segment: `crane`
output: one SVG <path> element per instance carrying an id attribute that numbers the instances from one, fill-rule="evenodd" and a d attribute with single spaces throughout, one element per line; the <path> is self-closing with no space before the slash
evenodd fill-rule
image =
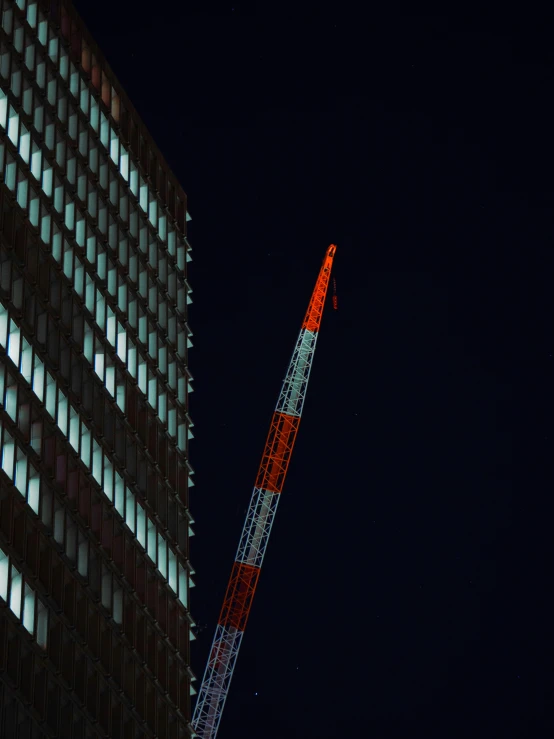
<path id="1" fill-rule="evenodd" d="M 197 737 L 204 739 L 215 739 L 229 689 L 240 646 L 253 600 L 277 507 L 291 457 L 299 426 L 331 272 L 336 246 L 332 244 L 327 249 L 274 411 L 242 532 L 196 704 L 192 722 Z"/>

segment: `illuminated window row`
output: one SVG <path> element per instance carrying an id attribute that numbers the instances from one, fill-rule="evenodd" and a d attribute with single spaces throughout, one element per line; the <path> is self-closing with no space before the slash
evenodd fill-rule
<path id="1" fill-rule="evenodd" d="M 24 448 L 0 421 L 0 467 L 53 536 L 65 555 L 76 567 L 78 573 L 88 580 L 90 575 L 89 566 L 91 558 L 88 537 L 81 531 L 65 506 L 54 495 L 51 487 L 40 479 L 40 475 L 26 454 Z M 150 559 L 157 556 L 158 568 L 174 592 L 179 588 L 179 600 L 188 608 L 188 588 L 195 585 L 188 573 L 195 574 L 189 564 L 188 570 L 179 563 L 163 538 L 153 530 L 152 521 L 146 519 L 142 508 L 128 490 L 125 505 L 126 515 L 122 516 L 129 526 L 137 521 L 139 530 L 144 530 Z M 109 569 L 97 559 L 96 570 L 101 569 L 101 576 L 97 583 L 102 605 L 110 612 L 116 623 L 122 624 L 123 586 Z M 99 541 L 105 535 L 97 530 Z M 0 373 L 5 369 L 0 364 Z"/>
<path id="2" fill-rule="evenodd" d="M 130 378 L 126 377 L 117 358 L 104 346 L 107 363 L 117 364 L 115 375 L 115 388 L 121 388 L 125 377 L 129 423 L 138 432 L 139 440 L 132 431 L 126 431 L 124 421 L 115 410 L 115 403 L 110 402 L 109 393 L 96 381 L 92 367 L 83 354 L 82 348 L 87 344 L 85 318 L 70 289 L 50 260 L 43 260 L 39 269 L 35 269 L 42 249 L 28 231 L 29 238 L 22 247 L 27 256 L 26 264 L 21 269 L 12 262 L 5 251 L 0 249 L 0 272 L 2 276 L 2 287 L 10 293 L 13 305 L 20 310 L 27 304 L 34 292 L 33 284 L 37 282 L 49 288 L 44 297 L 54 310 L 46 312 L 40 301 L 34 301 L 25 319 L 34 327 L 36 339 L 46 352 L 53 366 L 59 368 L 62 388 L 65 380 L 77 395 L 80 411 L 84 417 L 94 418 L 104 429 L 109 448 L 114 448 L 124 470 L 128 468 L 132 477 L 147 495 L 153 507 L 162 517 L 163 528 L 169 527 L 172 539 L 177 542 L 177 536 L 166 508 L 167 497 L 173 497 L 176 490 L 182 490 L 184 473 L 195 474 L 186 460 L 175 454 L 174 445 L 166 442 L 164 431 L 153 426 L 146 402 L 140 398 Z M 64 334 L 70 333 L 78 340 L 80 349 L 73 350 Z M 165 481 L 156 486 L 152 481 L 158 477 L 157 463 Z M 60 312 L 64 322 L 58 326 L 56 316 Z M 144 449 L 149 451 L 152 461 L 144 457 Z M 187 428 L 193 424 L 186 413 Z M 29 438 L 27 426 L 24 437 Z M 192 487 L 192 478 L 187 485 Z"/>
<path id="3" fill-rule="evenodd" d="M 129 323 L 138 334 L 139 340 L 166 378 L 169 385 L 183 403 L 186 395 L 185 378 L 177 368 L 176 360 L 168 349 L 155 324 L 149 320 L 136 298 L 128 293 L 126 284 L 118 277 L 116 268 L 97 239 L 85 215 L 75 205 L 39 149 L 34 143 L 31 148 L 31 136 L 12 106 L 8 107 L 6 94 L 0 89 L 0 126 L 6 128 L 8 136 L 26 163 L 30 165 L 32 174 L 42 185 L 41 189 L 47 196 L 53 198 L 54 207 L 63 219 L 67 229 L 75 234 L 75 241 L 86 250 L 88 260 L 96 266 L 99 277 L 107 284 L 108 290 L 118 302 L 118 306 L 128 317 Z M 52 240 L 52 251 L 55 258 L 62 264 L 62 257 L 68 264 L 63 263 L 64 271 L 73 273 L 72 246 L 66 242 L 63 254 L 61 248 L 61 235 L 48 210 L 39 198 L 40 192 L 30 184 L 26 175 L 18 169 L 15 161 L 7 156 L 5 180 L 9 188 L 16 193 L 18 204 L 28 212 L 31 223 L 39 229 L 42 240 L 49 244 Z M 191 344 L 185 332 L 178 329 L 177 318 L 168 308 L 166 299 L 159 294 L 157 286 L 148 286 L 149 275 L 145 269 L 138 276 L 139 294 L 152 303 L 159 301 L 158 317 L 162 314 L 169 340 L 175 344 L 182 359 L 186 357 L 186 344 Z M 155 394 L 147 392 L 141 388 L 156 411 Z M 134 271 L 138 272 L 135 256 L 130 259 Z M 96 288 L 101 304 L 106 303 L 103 294 Z M 81 298 L 82 294 L 82 275 L 76 273 L 74 277 L 77 289 L 77 278 L 81 276 Z M 165 400 L 160 403 L 161 411 L 165 414 Z M 177 382 L 177 371 L 182 375 L 182 382 Z M 100 328 L 106 333 L 106 326 L 99 322 Z M 185 300 L 185 287 L 181 286 L 182 295 Z M 93 279 L 87 274 L 87 283 Z M 3 150 L 0 154 L 2 160 L 5 155 Z M 116 345 L 108 339 L 115 350 Z"/>
<path id="4" fill-rule="evenodd" d="M 2 453 L 0 459 L 1 467 L 31 508 L 53 534 L 54 539 L 63 549 L 65 554 L 77 567 L 78 572 L 84 577 L 88 577 L 88 540 L 78 528 L 74 520 L 68 515 L 64 506 L 54 498 L 51 490 L 44 487 L 41 481 L 40 474 L 28 457 L 24 449 L 0 422 L 0 433 Z M 37 454 L 41 453 L 40 445 L 42 434 L 42 427 L 38 435 L 38 449 L 36 444 L 30 444 Z M 0 367 L 0 388 L 2 383 L 3 368 Z M 15 415 L 10 415 L 13 421 L 17 423 Z M 40 422 L 35 422 L 35 426 L 43 424 Z"/>
<path id="5" fill-rule="evenodd" d="M 24 449 L 0 422 L 0 447 L 2 451 L 0 458 L 1 467 L 31 508 L 37 514 L 48 529 L 52 531 L 54 539 L 62 548 L 67 557 L 76 564 L 79 574 L 88 578 L 89 543 L 63 505 L 53 497 L 51 490 L 42 485 L 39 472 L 29 460 Z M 29 412 L 27 408 L 22 419 L 22 409 L 27 405 L 18 403 L 18 395 L 19 385 L 6 369 L 5 365 L 0 364 L 0 399 L 4 408 L 15 424 L 27 426 Z M 102 604 L 113 613 L 114 621 L 121 623 L 122 590 L 106 568 L 102 580 Z M 42 449 L 42 421 L 38 420 L 32 423 L 30 447 L 40 456 Z M 25 378 L 31 385 L 33 381 L 32 372 L 33 362 L 28 363 L 30 347 L 23 337 L 25 345 L 21 352 L 21 373 L 26 372 Z M 134 498 L 127 489 L 127 500 L 128 518 L 135 520 L 137 515 Z M 164 557 L 159 560 L 165 562 Z"/>
<path id="6" fill-rule="evenodd" d="M 177 448 L 186 453 L 187 424 L 182 415 L 178 418 L 177 407 L 152 369 L 151 365 L 137 349 L 133 339 L 129 336 L 100 291 L 95 287 L 94 282 L 79 263 L 75 270 L 74 281 L 74 289 L 81 298 L 103 332 L 107 343 L 113 348 L 131 376 L 136 380 L 139 388 L 170 434 L 176 440 Z M 84 355 L 121 409 L 125 413 L 125 385 L 122 377 L 118 380 L 112 361 L 90 323 L 85 320 Z M 179 400 L 185 405 L 187 391 L 192 392 L 192 386 L 172 355 L 168 364 L 166 350 L 163 346 L 158 355 L 158 366 L 170 379 L 170 387 L 177 386 Z M 150 339 L 153 343 L 157 338 L 152 331 Z M 146 322 L 138 325 L 146 330 Z"/>
<path id="7" fill-rule="evenodd" d="M 24 627 L 36 640 L 40 647 L 46 650 L 48 627 L 48 613 L 47 609 L 35 592 L 26 581 L 22 574 L 2 549 L 0 549 L 0 596 L 7 604 L 10 609 L 20 621 Z"/>
<path id="8" fill-rule="evenodd" d="M 99 552 L 92 552 L 90 578 L 87 570 L 88 558 L 88 539 L 79 531 L 64 507 L 55 500 L 53 513 L 51 502 L 48 516 L 43 509 L 41 518 L 49 530 L 53 531 L 55 540 L 63 547 L 65 555 L 77 564 L 78 574 L 89 578 L 89 585 L 116 622 L 122 626 L 124 603 L 131 606 L 131 601 L 125 599 L 122 585 L 101 560 Z M 10 567 L 10 561 L 0 548 L 0 595 L 29 632 L 36 638 L 41 647 L 47 649 L 49 618 L 48 610 L 27 584 L 16 566 Z M 64 578 L 63 587 L 54 588 L 48 573 L 46 585 L 60 610 L 64 610 L 68 600 L 75 606 L 78 585 L 73 578 Z M 89 610 L 76 615 L 76 627 L 81 639 L 88 640 L 98 622 L 95 612 Z M 146 639 L 141 649 L 135 634 L 132 644 L 142 650 L 136 654 L 135 668 L 132 661 L 126 662 L 129 669 L 141 669 L 140 665 L 146 663 L 152 670 L 152 654 L 146 651 Z M 179 647 L 179 634 L 177 626 L 168 625 L 168 634 L 174 649 Z M 166 662 L 178 670 L 179 668 L 169 650 L 164 646 Z M 164 624 L 168 622 L 168 617 L 154 607 L 152 615 L 161 619 Z M 40 508 L 47 509 L 48 492 L 53 497 L 48 486 L 44 486 L 44 498 Z M 131 618 L 136 625 L 137 605 L 130 611 L 126 609 L 127 619 Z M 54 648 L 50 639 L 48 656 L 58 665 Z M 153 639 L 155 634 L 151 626 L 142 621 L 143 627 Z M 7 467 L 6 455 L 0 452 L 0 468 Z M 111 632 L 106 635 L 109 644 L 117 644 L 115 635 Z M 4 429 L 5 440 L 9 449 L 11 436 Z M 0 421 L 0 449 L 5 449 L 2 439 L 2 424 Z M 110 658 L 106 659 L 104 654 L 104 667 L 112 663 Z M 24 529 L 24 537 L 30 533 L 30 528 Z M 166 600 L 166 609 L 173 606 Z M 155 600 L 154 606 L 158 605 L 156 591 Z M 163 686 L 167 691 L 167 681 Z"/>
<path id="9" fill-rule="evenodd" d="M 2 434 L 1 458 L 1 467 L 12 482 L 14 486 L 26 500 L 29 505 L 38 515 L 40 504 L 40 474 L 33 465 L 29 463 L 28 458 L 24 451 L 16 442 L 12 435 L 0 424 L 0 434 Z M 11 416 L 14 421 L 15 417 Z"/>
<path id="10" fill-rule="evenodd" d="M 88 164 L 99 178 L 101 186 L 109 193 L 112 204 L 118 207 L 122 220 L 129 224 L 132 235 L 138 240 L 138 219 L 144 224 L 140 238 L 141 250 L 146 251 L 144 244 L 146 240 L 155 242 L 154 232 L 148 237 L 144 229 L 147 222 L 158 232 L 160 239 L 183 272 L 186 261 L 190 261 L 187 246 L 171 225 L 153 193 L 140 175 L 124 145 L 120 143 L 118 135 L 100 109 L 99 104 L 89 90 L 87 81 L 82 78 L 57 37 L 53 34 L 50 41 L 42 43 L 61 78 L 77 105 L 76 109 L 64 93 L 66 88 L 57 90 L 57 74 L 52 73 L 49 68 L 36 76 L 37 82 L 47 94 L 47 98 Z M 39 47 L 35 48 L 35 41 L 26 34 L 16 18 L 4 13 L 3 24 L 6 32 L 13 36 L 15 49 L 24 56 L 25 66 L 33 73 L 38 70 L 43 57 Z M 20 97 L 22 84 L 26 87 L 23 97 L 31 106 L 32 92 L 30 86 L 22 78 L 15 58 L 12 62 L 12 91 Z M 177 301 L 171 280 L 166 279 L 173 271 L 172 263 L 165 265 L 162 260 L 159 267 L 159 278 L 167 287 L 172 298 Z M 126 184 L 122 190 L 121 199 L 117 198 L 118 178 L 110 177 L 109 185 L 107 161 L 102 154 L 104 149 L 116 170 Z M 61 149 L 60 166 L 64 166 L 64 154 L 61 138 L 56 143 L 56 154 Z M 129 190 L 135 195 L 138 209 L 126 198 Z M 80 186 L 86 186 L 86 176 L 79 178 Z M 157 269 L 157 260 L 151 260 L 153 268 Z M 97 137 L 89 133 L 89 123 Z M 49 149 L 55 148 L 53 135 Z M 81 111 L 84 117 L 78 116 L 76 110 Z M 101 142 L 100 150 L 97 143 L 98 136 Z M 74 171 L 68 168 L 68 176 Z M 4 63 L 9 66 L 9 59 Z"/>
<path id="11" fill-rule="evenodd" d="M 68 178 L 83 204 L 88 207 L 93 216 L 99 216 L 99 227 L 107 220 L 114 221 L 107 214 L 107 208 L 98 202 L 96 183 L 88 180 L 85 169 L 70 147 L 66 147 L 65 135 L 57 130 L 46 112 L 46 126 L 44 121 L 45 113 L 42 100 L 33 99 L 33 92 L 27 80 L 23 78 L 23 93 L 21 72 L 15 59 L 11 60 L 12 73 L 10 78 L 10 54 L 6 49 L 2 55 L 1 70 L 6 79 L 11 79 L 11 91 L 22 99 L 23 108 L 28 115 L 34 115 L 34 126 L 44 137 L 44 144 L 52 151 L 59 166 Z M 74 126 L 69 126 L 70 133 L 74 128 L 75 145 L 79 139 L 79 149 L 90 167 L 108 193 L 108 198 L 119 211 L 121 217 L 126 221 L 129 211 L 127 188 L 122 187 L 118 197 L 118 181 L 111 171 L 108 183 L 108 161 L 92 136 L 88 132 L 88 123 L 84 123 L 86 130 L 77 136 L 77 115 L 71 114 L 68 121 L 75 120 Z M 154 234 L 144 224 L 139 231 L 135 211 L 128 219 L 131 233 L 138 241 L 140 250 L 147 256 L 152 267 L 157 270 L 160 281 L 167 285 L 169 295 L 183 313 L 186 302 L 191 302 L 190 296 L 185 297 L 185 289 L 165 256 L 165 252 L 158 247 Z M 128 246 L 126 232 L 112 234 L 114 223 L 110 227 L 110 246 L 117 252 L 122 251 L 125 265 Z M 154 290 L 151 286 L 144 297 L 156 315 L 156 303 Z M 55 79 L 48 86 L 53 92 L 47 94 L 56 111 Z M 58 106 L 58 116 L 67 126 L 65 113 L 61 113 Z M 40 149 L 34 145 L 37 160 L 41 155 Z M 87 197 L 87 183 L 93 186 Z M 16 118 L 11 123 L 15 135 Z M 165 315 L 161 314 L 160 323 L 164 325 Z M 40 162 L 36 161 L 36 169 L 40 171 Z M 131 272 L 134 266 L 130 263 Z"/>
<path id="12" fill-rule="evenodd" d="M 53 376 L 46 370 L 42 361 L 24 337 L 4 306 L 0 303 L 0 344 L 31 387 L 37 398 L 44 403 L 46 410 L 90 472 L 97 483 L 123 519 L 178 598 L 187 607 L 187 590 L 186 573 L 162 535 L 157 531 L 155 523 L 148 517 L 144 509 L 106 455 L 65 394 L 58 386 Z M 17 471 L 14 445 L 13 452 L 7 452 L 12 472 L 11 479 L 16 479 Z M 27 470 L 27 458 L 23 453 L 23 463 Z M 25 495 L 18 484 L 14 482 L 17 488 Z"/>
<path id="13" fill-rule="evenodd" d="M 4 146 L 0 143 L 0 170 L 5 172 L 5 183 L 16 195 L 18 204 L 28 212 L 31 223 L 38 228 L 44 242 L 52 245 L 52 253 L 63 269 L 67 277 L 73 281 L 75 290 L 82 299 L 109 343 L 126 367 L 131 376 L 136 380 L 139 388 L 170 433 L 177 441 L 178 449 L 186 452 L 187 425 L 184 419 L 177 419 L 177 408 L 142 353 L 138 352 L 135 343 L 83 266 L 81 261 L 77 259 L 70 242 L 64 239 L 62 249 L 62 236 L 49 212 L 39 200 L 39 195 Z M 147 345 L 161 372 L 167 377 L 169 386 L 176 394 L 181 403 L 185 404 L 187 393 L 193 390 L 186 372 L 182 370 L 173 354 L 168 352 L 145 315 L 137 319 L 137 299 L 129 302 L 129 320 L 136 323 L 140 339 Z M 100 349 L 100 342 L 95 340 L 92 328 L 88 324 L 87 339 L 84 354 L 124 412 L 124 388 L 122 383 L 117 389 L 115 368 L 104 366 L 104 354 Z M 185 338 L 184 332 L 180 332 L 181 337 Z M 95 356 L 95 351 L 102 352 Z"/>

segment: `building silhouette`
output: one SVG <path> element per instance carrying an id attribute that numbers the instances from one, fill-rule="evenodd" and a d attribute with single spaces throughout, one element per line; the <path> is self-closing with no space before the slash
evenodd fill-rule
<path id="1" fill-rule="evenodd" d="M 192 471 L 187 455 L 192 423 L 187 411 L 192 379 L 186 364 L 191 333 L 186 319 L 191 290 L 186 278 L 189 255 L 186 197 L 69 0 L 1 0 L 0 59 L 0 738 L 192 737 L 190 703 L 194 678 L 189 665 L 193 621 L 188 609 L 192 570 L 188 556 L 192 521 L 187 504 Z"/>

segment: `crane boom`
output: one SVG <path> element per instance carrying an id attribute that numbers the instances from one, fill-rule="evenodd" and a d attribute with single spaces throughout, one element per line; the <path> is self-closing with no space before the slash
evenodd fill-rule
<path id="1" fill-rule="evenodd" d="M 195 708 L 193 722 L 196 735 L 202 739 L 215 739 L 253 599 L 276 511 L 298 430 L 326 296 L 336 245 L 330 245 L 326 252 L 319 274 L 272 418 L 259 469 L 212 645 Z"/>

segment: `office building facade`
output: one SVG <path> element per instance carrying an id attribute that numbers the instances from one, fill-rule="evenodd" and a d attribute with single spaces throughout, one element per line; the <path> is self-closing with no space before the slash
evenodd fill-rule
<path id="1" fill-rule="evenodd" d="M 132 738 L 192 736 L 190 704 L 194 678 L 189 661 L 193 622 L 188 606 L 191 585 L 189 489 L 194 482 L 187 452 L 193 424 L 187 412 L 192 379 L 186 362 L 192 336 L 186 319 L 192 292 L 186 278 L 191 249 L 186 237 L 188 215 L 186 197 L 69 0 L 1 0 L 0 51 L 0 737 Z"/>

